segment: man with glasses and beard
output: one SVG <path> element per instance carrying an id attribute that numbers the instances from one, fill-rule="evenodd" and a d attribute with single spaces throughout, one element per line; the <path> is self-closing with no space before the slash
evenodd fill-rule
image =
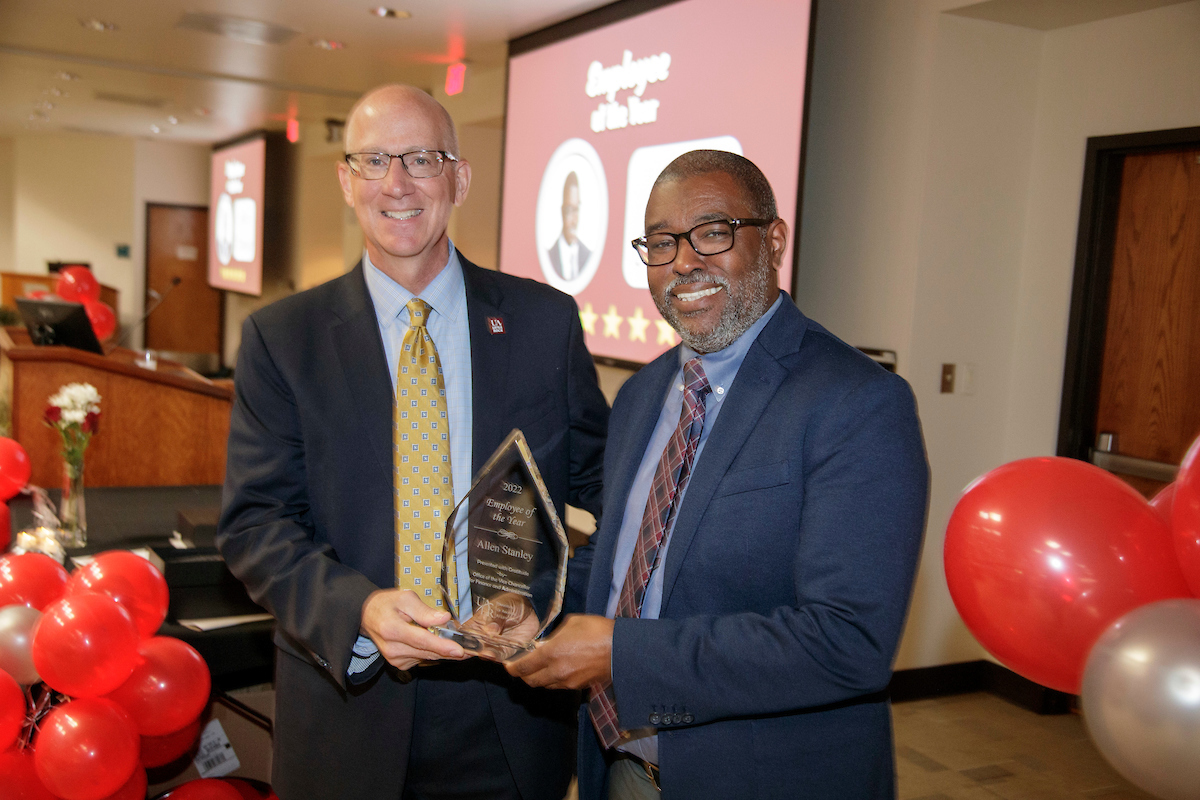
<path id="1" fill-rule="evenodd" d="M 589 701 L 580 722 L 580 798 L 890 798 L 896 793 L 887 687 L 919 557 L 927 502 L 928 469 L 913 397 L 908 385 L 803 315 L 776 283 L 789 235 L 767 180 L 751 161 L 723 151 L 692 151 L 671 162 L 654 184 L 646 210 L 646 235 L 632 242 L 646 265 L 653 300 L 684 342 L 629 378 L 614 402 L 605 459 L 604 511 L 600 527 L 580 557 L 592 559 L 585 615 L 568 616 L 550 638 L 507 668 L 533 686 L 588 689 Z"/>

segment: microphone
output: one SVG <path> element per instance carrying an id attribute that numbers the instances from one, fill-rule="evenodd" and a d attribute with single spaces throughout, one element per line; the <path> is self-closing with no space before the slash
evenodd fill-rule
<path id="1" fill-rule="evenodd" d="M 135 325 L 131 326 L 123 333 L 116 346 L 121 348 L 125 344 L 131 334 L 138 328 L 143 325 L 150 316 L 162 305 L 165 300 L 171 293 L 182 281 L 182 277 L 176 276 L 171 279 L 170 286 L 161 294 L 153 289 L 148 289 L 147 294 L 151 295 L 155 301 L 152 305 L 138 321 Z"/>

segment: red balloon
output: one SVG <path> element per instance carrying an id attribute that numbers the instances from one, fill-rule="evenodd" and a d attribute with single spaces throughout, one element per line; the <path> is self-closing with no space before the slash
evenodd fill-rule
<path id="1" fill-rule="evenodd" d="M 278 796 L 274 793 L 269 784 L 260 781 L 237 778 L 224 778 L 223 781 L 235 788 L 244 800 L 278 800 Z"/>
<path id="2" fill-rule="evenodd" d="M 0 670 L 0 752 L 4 751 L 17 740 L 26 719 L 27 708 L 25 695 L 17 681 L 7 672 Z"/>
<path id="3" fill-rule="evenodd" d="M 1169 483 L 1154 496 L 1149 502 L 1151 506 L 1169 526 L 1172 521 L 1173 502 L 1176 490 L 1176 483 Z"/>
<path id="4" fill-rule="evenodd" d="M 130 778 L 138 765 L 139 741 L 128 715 L 112 701 L 100 698 L 80 698 L 56 707 L 40 722 L 34 745 L 34 761 L 38 776 L 52 793 L 66 800 L 100 800 L 120 790 Z"/>
<path id="5" fill-rule="evenodd" d="M 198 742 L 202 720 L 198 718 L 180 730 L 163 736 L 141 736 L 141 761 L 144 766 L 152 768 L 170 764 L 191 751 Z"/>
<path id="6" fill-rule="evenodd" d="M 1174 485 L 1176 489 L 1172 509 L 1172 523 L 1176 552 L 1182 570 L 1193 595 L 1200 598 L 1200 437 L 1191 446 L 1184 458 Z"/>
<path id="7" fill-rule="evenodd" d="M 169 637 L 154 637 L 141 642 L 137 649 L 142 660 L 127 681 L 107 696 L 129 712 L 139 733 L 143 736 L 161 736 L 182 729 L 199 716 L 207 705 L 211 688 L 211 678 L 207 664 L 196 650 L 181 640 Z"/>
<path id="8" fill-rule="evenodd" d="M 0 500 L 7 501 L 18 493 L 28 484 L 32 468 L 30 460 L 26 451 L 20 444 L 11 438 L 0 437 Z"/>
<path id="9" fill-rule="evenodd" d="M 229 784 L 217 779 L 196 779 L 183 784 L 162 796 L 163 800 L 242 800 L 241 794 Z"/>
<path id="10" fill-rule="evenodd" d="M 73 697 L 98 697 L 109 693 L 126 681 L 133 672 L 139 660 L 137 649 L 139 637 L 132 618 L 116 601 L 106 595 L 86 593 L 62 599 L 46 607 L 35 629 L 31 650 L 34 666 L 44 682 L 56 690 Z"/>
<path id="11" fill-rule="evenodd" d="M 40 611 L 63 596 L 68 578 L 66 570 L 52 558 L 40 553 L 27 553 L 18 555 L 10 554 L 0 556 L 0 607 L 8 605 L 27 605 Z"/>
<path id="12" fill-rule="evenodd" d="M 6 551 L 11 542 L 11 510 L 6 503 L 0 503 L 0 551 Z"/>
<path id="13" fill-rule="evenodd" d="M 104 800 L 145 800 L 148 786 L 146 770 L 140 766 L 136 766 L 128 781 L 114 793 L 105 797 Z"/>
<path id="14" fill-rule="evenodd" d="M 1108 625 L 1136 607 L 1157 600 L 1188 596 L 1187 587 L 1174 556 L 1169 529 L 1139 494 L 1117 477 L 1082 461 L 1063 458 L 1031 458 L 1010 463 L 989 472 L 969 486 L 950 516 L 944 547 L 944 565 L 951 596 L 966 625 L 985 648 L 1003 664 L 1024 677 L 1052 688 L 1078 695 L 1088 650 Z"/>
<path id="15" fill-rule="evenodd" d="M 68 597 L 91 591 L 108 595 L 124 607 L 133 618 L 141 637 L 151 637 L 161 626 L 166 616 L 169 602 L 169 590 L 163 574 L 147 560 L 129 551 L 101 552 L 88 564 L 75 570 L 71 575 L 64 593 Z"/>
<path id="16" fill-rule="evenodd" d="M 109 305 L 98 300 L 84 300 L 85 311 L 90 321 L 98 341 L 103 342 L 112 336 L 116 329 L 117 319 L 115 312 Z"/>
<path id="17" fill-rule="evenodd" d="M 90 269 L 80 266 L 64 267 L 59 273 L 55 291 L 65 301 L 83 303 L 88 300 L 99 300 L 101 288 L 98 281 Z"/>
<path id="18" fill-rule="evenodd" d="M 57 800 L 53 794 L 48 790 L 39 778 L 35 769 L 33 749 L 12 749 L 5 752 L 0 752 L 0 788 L 2 788 L 4 800 Z"/>

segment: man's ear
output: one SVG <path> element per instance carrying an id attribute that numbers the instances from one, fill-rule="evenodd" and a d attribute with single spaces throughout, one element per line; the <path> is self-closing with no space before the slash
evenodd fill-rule
<path id="1" fill-rule="evenodd" d="M 787 223 L 782 218 L 777 218 L 768 226 L 767 237 L 770 250 L 771 267 L 777 271 L 782 267 L 783 257 L 787 247 L 789 230 Z"/>
<path id="2" fill-rule="evenodd" d="M 454 206 L 461 206 L 467 197 L 471 176 L 471 168 L 469 162 L 461 159 L 456 166 L 454 178 L 455 184 Z"/>
<path id="3" fill-rule="evenodd" d="M 336 164 L 338 179 L 342 189 L 344 199 L 347 205 L 353 208 L 354 204 L 353 194 L 351 186 L 352 177 L 350 171 L 349 165 L 343 161 Z"/>

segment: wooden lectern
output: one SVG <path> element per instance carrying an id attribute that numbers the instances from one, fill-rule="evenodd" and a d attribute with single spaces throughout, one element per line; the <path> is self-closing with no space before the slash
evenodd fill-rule
<path id="1" fill-rule="evenodd" d="M 46 488 L 62 486 L 61 436 L 42 422 L 48 398 L 66 383 L 85 382 L 94 385 L 102 396 L 99 432 L 91 440 L 86 455 L 85 486 L 171 486 L 220 484 L 224 481 L 226 447 L 233 393 L 230 382 L 215 383 L 176 362 L 161 360 L 153 371 L 136 365 L 136 352 L 119 347 L 103 356 L 68 347 L 32 345 L 24 327 L 0 328 L 0 345 L 6 382 L 11 380 L 12 437 L 27 450 L 32 463 L 32 483 Z"/>

